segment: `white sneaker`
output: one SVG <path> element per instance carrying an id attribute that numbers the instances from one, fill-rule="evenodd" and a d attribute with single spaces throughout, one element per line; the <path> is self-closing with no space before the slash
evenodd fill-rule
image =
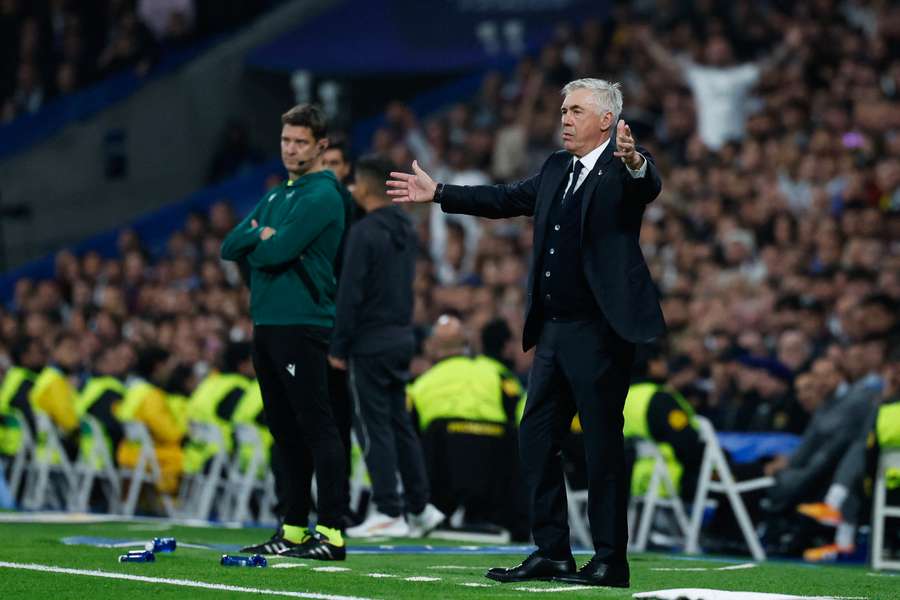
<path id="1" fill-rule="evenodd" d="M 429 503 L 420 513 L 416 514 L 411 513 L 406 516 L 409 523 L 409 537 L 418 538 L 424 537 L 438 527 L 447 517 L 433 505 Z"/>
<path id="2" fill-rule="evenodd" d="M 361 524 L 347 529 L 345 533 L 349 538 L 367 538 L 383 536 L 386 537 L 405 537 L 409 536 L 410 528 L 402 516 L 392 517 L 379 512 L 376 510 L 369 515 Z"/>

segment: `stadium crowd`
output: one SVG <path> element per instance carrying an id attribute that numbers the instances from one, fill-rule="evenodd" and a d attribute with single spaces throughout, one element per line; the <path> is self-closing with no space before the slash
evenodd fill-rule
<path id="1" fill-rule="evenodd" d="M 758 466 L 766 474 L 809 484 L 769 495 L 770 505 L 822 501 L 843 453 L 873 426 L 867 415 L 897 390 L 900 330 L 900 7 L 887 2 L 837 1 L 772 4 L 741 2 L 643 2 L 616 4 L 610 20 L 558 26 L 554 40 L 507 73 L 488 73 L 477 96 L 434 114 L 418 115 L 398 102 L 387 108 L 386 125 L 375 133 L 370 149 L 405 167 L 415 158 L 440 182 L 463 184 L 515 181 L 537 170 L 543 157 L 558 148 L 560 89 L 568 80 L 597 75 L 623 83 L 626 118 L 637 139 L 652 152 L 665 180 L 661 197 L 648 208 L 640 242 L 661 295 L 669 336 L 664 342 L 669 385 L 720 430 L 785 432 L 814 437 L 819 462 L 776 456 Z M 149 256 L 134 232 L 122 231 L 117 258 L 59 253 L 55 280 L 18 282 L 13 300 L 0 311 L 0 356 L 10 363 L 54 364 L 73 379 L 98 370 L 98 358 L 111 348 L 122 348 L 120 374 L 133 373 L 143 353 L 158 346 L 167 353 L 155 382 L 169 393 L 187 397 L 211 371 L 224 368 L 227 349 L 251 339 L 247 290 L 235 265 L 219 260 L 220 243 L 237 218 L 225 200 L 205 214 L 193 214 L 159 256 Z M 435 206 L 411 209 L 422 242 L 415 278 L 415 322 L 420 350 L 411 367 L 413 377 L 425 373 L 434 363 L 426 341 L 435 319 L 448 312 L 460 316 L 471 353 L 482 352 L 480 332 L 499 316 L 513 333 L 495 353 L 526 383 L 530 359 L 520 344 L 532 230 L 530 220 L 494 222 L 444 214 Z M 31 16 L 5 19 L 16 32 L 17 60 L 10 68 L 48 82 L 37 73 L 81 64 L 69 53 L 87 20 L 65 11 L 66 2 L 52 2 L 46 22 Z M 854 404 L 840 430 L 823 428 L 816 412 L 852 394 Z M 120 2 L 107 2 L 109 31 L 93 40 L 114 39 L 123 19 L 136 17 Z M 60 57 L 26 56 L 42 34 L 56 36 Z M 27 110 L 28 89 L 3 92 L 14 112 Z M 18 15 L 14 1 L 2 3 L 4 15 Z M 95 77 L 104 67 L 93 64 L 81 77 Z M 136 51 L 132 65 L 153 55 Z"/>
<path id="2" fill-rule="evenodd" d="M 51 99 L 67 95 L 92 83 L 131 68 L 143 77 L 165 52 L 210 35 L 242 24 L 270 6 L 273 2 L 253 2 L 245 0 L 104 0 L 100 2 L 81 2 L 70 0 L 43 0 L 39 1 L 5 0 L 0 5 L 0 123 L 11 121 L 18 115 L 35 113 Z"/>

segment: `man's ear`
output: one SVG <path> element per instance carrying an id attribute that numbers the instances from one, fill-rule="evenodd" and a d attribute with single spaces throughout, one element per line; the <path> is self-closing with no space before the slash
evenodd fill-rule
<path id="1" fill-rule="evenodd" d="M 329 139 L 327 138 L 323 138 L 319 140 L 318 140 L 317 144 L 319 152 L 322 153 L 329 147 Z"/>
<path id="2" fill-rule="evenodd" d="M 613 114 L 610 112 L 606 112 L 601 118 L 601 130 L 606 131 L 610 130 L 616 126 L 616 123 L 613 118 Z"/>

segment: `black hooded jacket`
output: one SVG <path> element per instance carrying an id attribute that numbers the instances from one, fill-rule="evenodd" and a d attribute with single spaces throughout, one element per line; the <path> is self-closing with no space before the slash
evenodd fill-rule
<path id="1" fill-rule="evenodd" d="M 333 357 L 344 358 L 353 355 L 374 354 L 406 345 L 412 350 L 414 341 L 412 324 L 413 302 L 413 283 L 418 246 L 417 237 L 410 219 L 399 206 L 389 205 L 370 212 L 352 227 L 347 239 L 337 296 L 335 325 L 330 353 Z"/>

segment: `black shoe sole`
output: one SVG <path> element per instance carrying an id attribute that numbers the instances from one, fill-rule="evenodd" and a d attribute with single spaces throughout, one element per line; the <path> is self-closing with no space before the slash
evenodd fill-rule
<path id="1" fill-rule="evenodd" d="M 502 583 L 516 583 L 532 581 L 543 581 L 548 582 L 556 580 L 554 576 L 526 577 L 506 577 L 499 575 L 489 573 L 485 573 L 485 577 L 494 581 Z"/>
<path id="2" fill-rule="evenodd" d="M 325 562 L 338 562 L 346 560 L 346 551 L 340 552 L 336 552 L 332 550 L 332 556 L 314 555 L 308 552 L 304 552 L 302 553 L 289 550 L 286 552 L 280 553 L 279 556 L 309 560 L 317 560 Z"/>
<path id="3" fill-rule="evenodd" d="M 630 588 L 630 581 L 598 582 L 576 576 L 557 576 L 552 578 L 552 581 L 576 585 L 580 585 L 601 587 L 622 588 Z"/>

